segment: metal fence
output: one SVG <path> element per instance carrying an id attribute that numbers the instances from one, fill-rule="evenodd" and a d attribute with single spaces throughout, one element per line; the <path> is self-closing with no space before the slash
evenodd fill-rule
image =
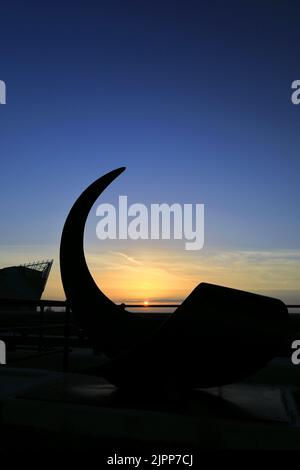
<path id="1" fill-rule="evenodd" d="M 87 342 L 83 343 L 84 333 L 72 320 L 71 308 L 67 301 L 51 300 L 30 300 L 8 299 L 0 299 L 0 339 L 9 338 L 13 341 L 16 346 L 24 344 L 24 337 L 31 334 L 31 340 L 36 348 L 36 355 L 42 355 L 52 352 L 45 349 L 46 333 L 52 330 L 59 332 L 58 338 L 60 338 L 58 344 L 62 349 L 63 357 L 62 370 L 67 371 L 69 367 L 70 335 L 72 330 L 78 338 L 77 345 L 84 347 L 92 346 Z M 139 309 L 140 311 L 149 312 L 153 309 L 160 309 L 159 314 L 163 314 L 164 309 L 176 309 L 181 303 L 162 304 L 164 303 L 154 304 L 122 304 L 123 307 L 134 310 Z M 299 313 L 294 311 L 300 309 L 300 304 L 288 304 L 287 307 L 291 315 Z"/>

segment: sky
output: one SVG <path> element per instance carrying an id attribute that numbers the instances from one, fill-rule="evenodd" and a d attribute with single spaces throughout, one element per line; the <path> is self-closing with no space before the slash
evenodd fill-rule
<path id="1" fill-rule="evenodd" d="M 0 80 L 6 81 L 7 103 L 0 106 L 0 267 L 53 257 L 54 263 L 43 298 L 64 299 L 58 260 L 61 231 L 67 214 L 76 198 L 97 177 L 120 166 L 126 166 L 126 171 L 109 187 L 93 208 L 87 222 L 85 237 L 85 252 L 90 270 L 99 286 L 115 301 L 180 301 L 201 281 L 209 282 L 277 296 L 290 303 L 300 303 L 300 222 L 299 211 L 300 189 L 300 107 L 291 103 L 291 83 L 300 77 L 298 45 L 300 41 L 299 2 L 270 0 L 250 1 L 126 1 L 9 1 L 0 5 Z M 127 195 L 129 203 L 203 203 L 205 207 L 205 244 L 200 251 L 185 251 L 184 244 L 173 240 L 99 240 L 96 235 L 96 207 L 100 202 L 115 203 L 119 195 Z"/>

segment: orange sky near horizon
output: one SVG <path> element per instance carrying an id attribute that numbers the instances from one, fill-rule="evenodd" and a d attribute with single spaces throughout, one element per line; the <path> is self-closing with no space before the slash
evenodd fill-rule
<path id="1" fill-rule="evenodd" d="M 137 302 L 180 302 L 201 282 L 207 282 L 259 293 L 276 296 L 287 302 L 294 303 L 300 303 L 300 251 L 294 250 L 261 251 L 215 250 L 205 249 L 195 252 L 157 246 L 150 249 L 135 246 L 129 249 L 123 246 L 119 245 L 115 248 L 100 252 L 95 248 L 87 250 L 86 257 L 89 268 L 97 284 L 106 295 L 116 302 L 132 303 Z M 17 247 L 5 248 L 0 246 L 1 267 L 17 264 L 44 258 L 54 258 L 54 263 L 43 295 L 45 299 L 65 299 L 60 277 L 58 255 L 53 247 Z"/>
<path id="2" fill-rule="evenodd" d="M 290 251 L 215 251 L 206 250 L 195 252 L 169 250 L 159 248 L 148 250 L 111 250 L 104 254 L 89 252 L 86 257 L 89 268 L 97 284 L 106 295 L 116 302 L 167 302 L 180 302 L 201 282 L 207 282 L 264 294 L 278 296 L 287 302 L 294 303 L 300 301 L 300 271 L 299 266 L 300 252 Z M 58 261 L 55 261 L 43 298 L 65 298 L 61 283 Z"/>

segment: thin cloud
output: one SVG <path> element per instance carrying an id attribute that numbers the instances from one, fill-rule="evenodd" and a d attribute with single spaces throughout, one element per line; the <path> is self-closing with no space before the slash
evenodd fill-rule
<path id="1" fill-rule="evenodd" d="M 124 253 L 116 251 L 110 251 L 111 254 L 115 254 L 120 256 L 127 260 L 129 262 L 136 265 L 143 265 L 143 263 L 136 259 L 132 257 L 127 255 Z"/>

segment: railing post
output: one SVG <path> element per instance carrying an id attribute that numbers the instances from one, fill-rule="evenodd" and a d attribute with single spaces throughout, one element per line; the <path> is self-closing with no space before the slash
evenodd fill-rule
<path id="1" fill-rule="evenodd" d="M 64 336 L 64 343 L 63 364 L 63 372 L 67 372 L 69 367 L 69 346 L 70 326 L 70 307 L 68 303 L 66 303 L 65 317 Z"/>
<path id="2" fill-rule="evenodd" d="M 44 305 L 40 305 L 40 318 L 39 335 L 39 340 L 38 351 L 41 352 L 42 352 L 43 348 L 43 338 L 44 334 L 43 330 L 44 316 Z"/>

